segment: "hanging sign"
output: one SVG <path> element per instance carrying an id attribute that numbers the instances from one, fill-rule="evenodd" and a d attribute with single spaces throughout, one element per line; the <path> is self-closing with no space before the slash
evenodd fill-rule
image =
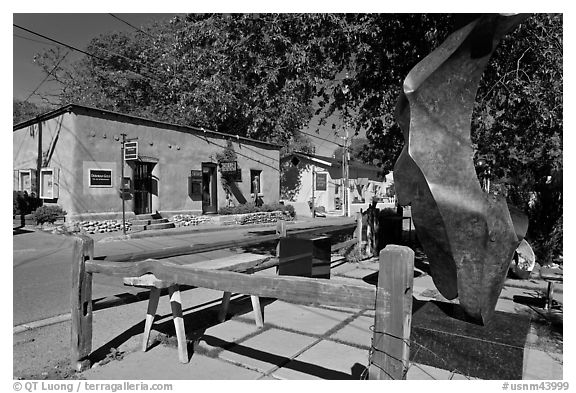
<path id="1" fill-rule="evenodd" d="M 231 175 L 236 174 L 237 170 L 237 161 L 232 161 L 228 162 L 222 162 L 220 163 L 221 171 L 223 174 L 227 174 Z"/>
<path id="2" fill-rule="evenodd" d="M 132 160 L 136 160 L 138 157 L 138 143 L 139 142 L 135 141 L 124 142 L 124 159 L 125 161 Z"/>

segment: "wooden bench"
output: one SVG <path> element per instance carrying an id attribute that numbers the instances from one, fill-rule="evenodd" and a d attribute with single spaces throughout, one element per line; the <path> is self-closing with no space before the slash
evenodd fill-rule
<path id="1" fill-rule="evenodd" d="M 547 291 L 546 296 L 544 308 L 545 310 L 549 310 L 552 308 L 553 300 L 554 283 L 563 283 L 563 270 L 559 268 L 542 268 L 540 271 L 540 275 L 542 279 L 548 283 Z"/>
<path id="2" fill-rule="evenodd" d="M 150 289 L 150 293 L 145 323 L 142 345 L 142 350 L 147 351 L 150 334 L 156 315 L 160 294 L 162 289 L 168 288 L 172 315 L 175 327 L 178 347 L 179 362 L 188 363 L 188 357 L 185 330 L 183 320 L 180 290 L 178 284 L 158 279 L 154 274 L 149 273 L 136 277 L 127 277 L 123 278 L 124 285 Z M 223 258 L 203 261 L 187 264 L 182 266 L 196 269 L 223 270 L 239 272 L 250 272 L 257 266 L 273 258 L 269 256 L 249 253 L 245 253 Z M 250 296 L 257 328 L 263 328 L 263 319 L 259 296 Z M 224 291 L 218 319 L 221 323 L 226 320 L 231 297 L 231 292 Z"/>

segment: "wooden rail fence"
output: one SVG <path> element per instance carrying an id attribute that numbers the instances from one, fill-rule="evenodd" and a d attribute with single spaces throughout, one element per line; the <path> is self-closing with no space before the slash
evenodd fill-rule
<path id="1" fill-rule="evenodd" d="M 190 254 L 277 240 L 287 231 L 280 225 L 277 234 L 258 238 L 256 243 L 253 239 L 231 242 L 224 242 L 214 245 L 182 247 L 166 250 L 127 254 L 104 260 L 94 260 L 94 244 L 92 239 L 86 236 L 77 236 L 72 266 L 71 325 L 71 361 L 78 371 L 90 366 L 89 357 L 92 351 L 92 278 L 95 273 L 112 276 L 131 277 L 152 273 L 160 280 L 179 284 L 278 299 L 293 303 L 316 306 L 323 305 L 376 310 L 369 373 L 370 379 L 404 379 L 408 365 L 414 254 L 410 248 L 389 244 L 379 255 L 379 277 L 377 286 L 347 284 L 326 279 L 289 276 L 268 276 L 246 274 L 278 264 L 278 258 L 257 266 L 245 266 L 244 272 L 201 269 L 174 263 L 167 259 L 171 256 Z M 311 233 L 332 232 L 343 228 L 324 228 L 306 232 Z M 303 234 L 307 231 L 300 231 L 289 235 Z"/>

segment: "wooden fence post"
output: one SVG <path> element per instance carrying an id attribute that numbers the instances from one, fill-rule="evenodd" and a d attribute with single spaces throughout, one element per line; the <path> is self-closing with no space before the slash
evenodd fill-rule
<path id="1" fill-rule="evenodd" d="M 87 273 L 85 269 L 85 262 L 89 259 L 93 259 L 94 253 L 94 243 L 93 239 L 87 236 L 81 235 L 77 237 L 74 247 L 72 266 L 71 314 L 71 357 L 72 365 L 79 371 L 84 370 L 90 366 L 90 361 L 86 358 L 90 355 L 92 348 L 92 273 Z"/>
<path id="2" fill-rule="evenodd" d="M 369 369 L 369 379 L 404 379 L 409 365 L 409 344 L 411 324 L 412 306 L 413 273 L 414 269 L 414 251 L 407 247 L 395 245 L 389 245 L 380 252 L 380 260 L 375 311 L 375 321 L 372 346 L 372 353 Z"/>
<path id="3" fill-rule="evenodd" d="M 358 250 L 361 256 L 362 254 L 363 238 L 362 233 L 363 229 L 362 220 L 362 213 L 357 211 L 356 216 L 357 225 L 355 233 L 358 243 Z"/>

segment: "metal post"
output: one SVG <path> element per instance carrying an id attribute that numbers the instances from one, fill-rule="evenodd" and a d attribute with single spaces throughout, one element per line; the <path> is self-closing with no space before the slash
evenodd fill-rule
<path id="1" fill-rule="evenodd" d="M 40 198 L 41 176 L 41 171 L 43 164 L 43 148 L 42 143 L 43 145 L 42 136 L 42 121 L 38 121 L 38 134 L 37 157 L 37 167 L 35 183 L 36 193 L 36 198 Z M 32 183 L 31 184 L 31 191 L 32 189 Z M 32 181 L 32 175 L 30 180 Z"/>
<path id="2" fill-rule="evenodd" d="M 315 218 L 315 195 L 314 191 L 315 185 L 314 183 L 315 167 L 316 166 L 312 165 L 312 206 L 312 217 Z"/>
<path id="3" fill-rule="evenodd" d="M 345 143 L 344 154 L 345 158 L 344 162 L 345 176 L 345 182 L 346 208 L 346 212 L 345 216 L 350 216 L 351 212 L 350 211 L 350 204 L 349 181 L 349 168 L 348 137 L 349 139 L 348 132 L 348 128 L 345 122 Z"/>
<path id="4" fill-rule="evenodd" d="M 121 149 L 121 179 L 120 183 L 121 187 L 122 211 L 122 229 L 123 235 L 126 235 L 125 218 L 125 201 L 124 178 L 124 147 L 126 134 L 122 133 L 121 136 L 122 136 Z"/>
<path id="5" fill-rule="evenodd" d="M 347 143 L 348 139 L 346 125 L 345 128 L 346 136 L 344 139 L 343 155 L 342 166 L 343 192 L 343 199 L 342 203 L 343 215 L 344 217 L 348 216 L 348 205 L 347 201 L 348 194 L 347 187 L 348 189 L 347 172 Z"/>

